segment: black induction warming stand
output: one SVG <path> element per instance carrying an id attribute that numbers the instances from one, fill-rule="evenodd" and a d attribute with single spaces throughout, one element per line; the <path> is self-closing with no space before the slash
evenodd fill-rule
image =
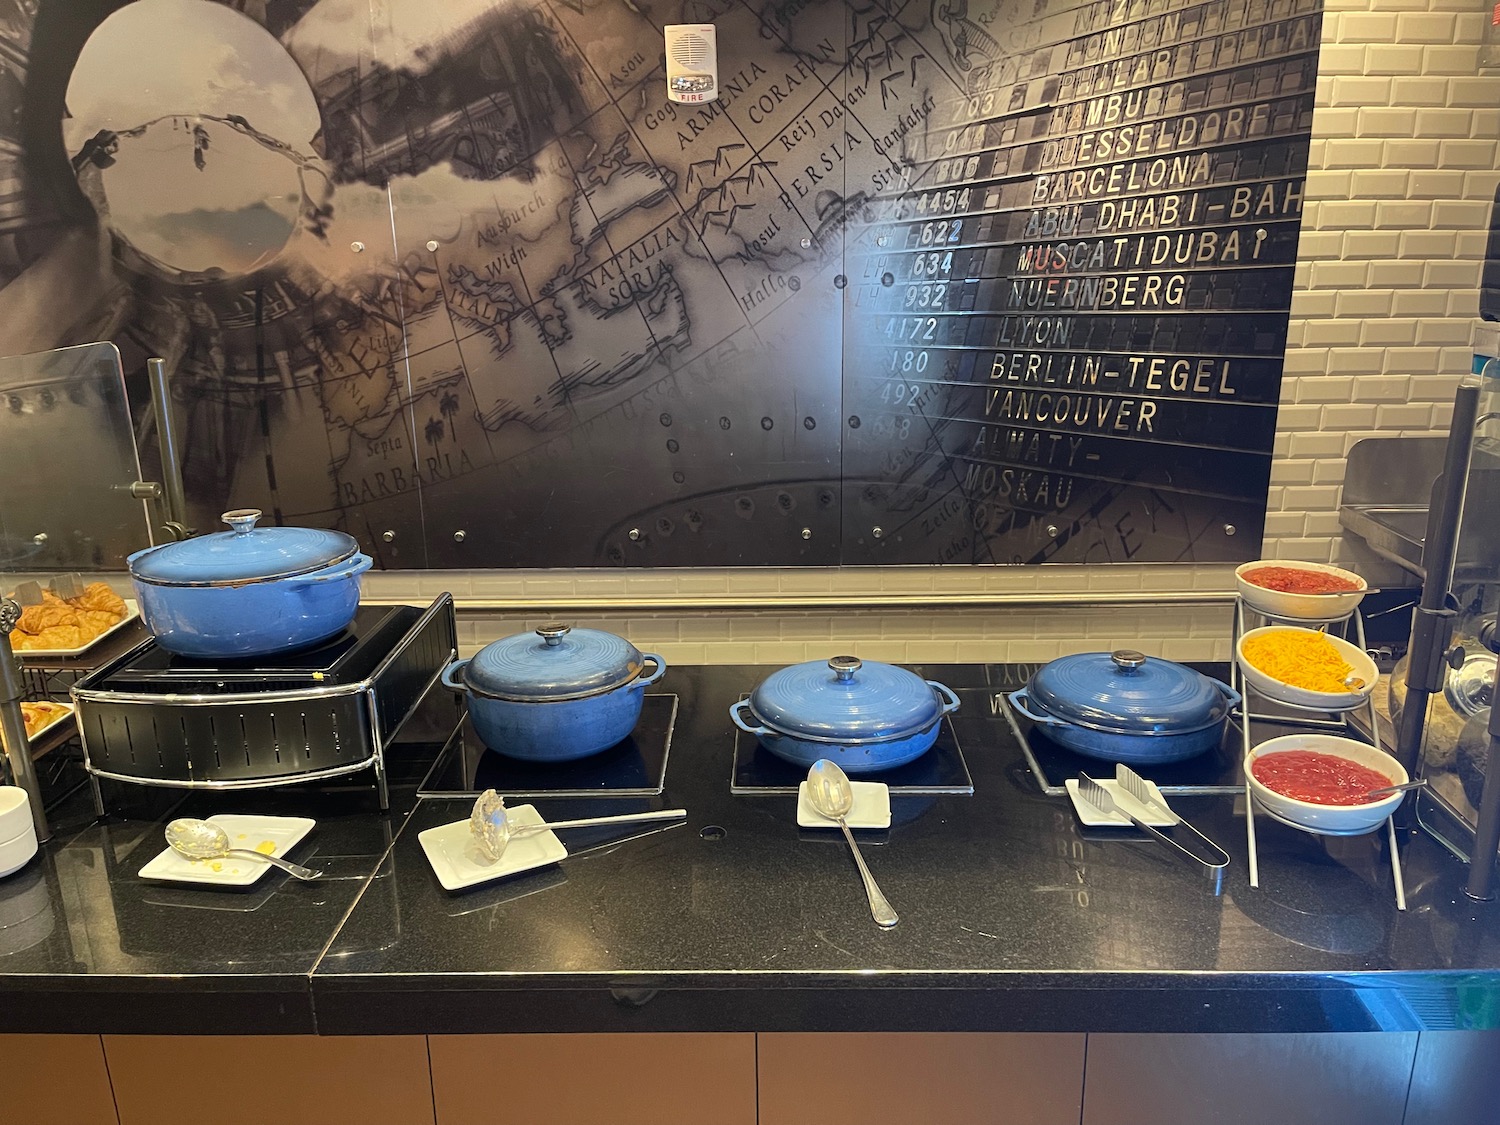
<path id="1" fill-rule="evenodd" d="M 385 751 L 456 654 L 456 624 L 452 596 L 444 593 L 425 609 L 411 606 L 361 606 L 349 627 L 337 636 L 308 649 L 255 660 L 210 662 L 173 655 L 150 639 L 84 677 L 71 689 L 97 813 L 105 813 L 100 778 L 145 785 L 216 790 L 256 788 L 328 779 L 373 768 L 381 809 L 388 808 Z"/>

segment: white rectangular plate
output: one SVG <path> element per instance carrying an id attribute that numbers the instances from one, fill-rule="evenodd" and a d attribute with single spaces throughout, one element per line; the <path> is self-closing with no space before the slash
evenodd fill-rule
<path id="1" fill-rule="evenodd" d="M 43 736 L 54 730 L 59 724 L 73 721 L 75 716 L 75 708 L 70 704 L 60 704 L 66 709 L 31 735 L 29 740 L 34 743 L 43 738 Z"/>
<path id="2" fill-rule="evenodd" d="M 854 804 L 845 819 L 850 828 L 889 828 L 891 821 L 891 812 L 889 788 L 885 783 L 850 781 Z M 811 828 L 838 828 L 838 823 L 817 811 L 808 796 L 808 783 L 804 780 L 798 787 L 797 822 L 799 826 Z"/>
<path id="3" fill-rule="evenodd" d="M 441 885 L 448 891 L 460 890 L 558 862 L 568 855 L 567 849 L 552 831 L 536 832 L 513 838 L 498 861 L 490 862 L 480 851 L 471 833 L 469 820 L 466 819 L 419 832 L 418 839 Z M 512 826 L 537 825 L 546 823 L 531 804 L 506 809 Z"/>
<path id="4" fill-rule="evenodd" d="M 169 847 L 145 865 L 139 873 L 143 879 L 171 882 L 240 887 L 250 886 L 272 868 L 269 863 L 253 857 L 234 855 L 218 860 L 189 860 Z M 227 814 L 217 814 L 206 819 L 222 827 L 229 836 L 231 846 L 253 849 L 267 840 L 275 845 L 271 854 L 285 858 L 288 851 L 306 836 L 317 823 L 310 818 Z"/>
<path id="5" fill-rule="evenodd" d="M 81 655 L 114 633 L 123 628 L 139 616 L 138 603 L 132 599 L 125 599 L 126 613 L 122 619 L 84 645 L 68 649 L 17 649 L 17 654 L 23 660 L 28 657 L 72 657 Z"/>
<path id="6" fill-rule="evenodd" d="M 1176 823 L 1175 818 L 1163 816 L 1159 810 L 1149 813 L 1146 807 L 1140 804 L 1113 779 L 1096 779 L 1122 809 L 1127 809 L 1144 823 L 1157 827 L 1169 827 Z M 1067 779 L 1065 783 L 1068 793 L 1083 824 L 1092 827 L 1131 827 L 1131 820 L 1117 812 L 1106 816 L 1101 814 L 1079 796 L 1079 779 Z M 1166 803 L 1154 782 L 1146 781 L 1147 785 L 1158 802 L 1165 807 Z"/>

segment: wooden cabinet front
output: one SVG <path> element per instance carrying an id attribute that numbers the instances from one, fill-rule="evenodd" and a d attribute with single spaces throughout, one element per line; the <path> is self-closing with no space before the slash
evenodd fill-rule
<path id="1" fill-rule="evenodd" d="M 1082 1034 L 965 1033 L 778 1033 L 759 1035 L 760 1125 L 865 1125 L 878 1121 L 908 1121 L 931 1125 L 1078 1125 L 1081 1105 L 1085 1038 Z"/>

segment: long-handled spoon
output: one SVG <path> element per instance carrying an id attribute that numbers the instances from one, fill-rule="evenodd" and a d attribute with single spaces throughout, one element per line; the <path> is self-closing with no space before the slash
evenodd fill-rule
<path id="1" fill-rule="evenodd" d="M 1414 781 L 1373 789 L 1366 792 L 1365 797 L 1369 799 L 1384 797 L 1400 792 L 1426 788 L 1428 784 L 1428 778 L 1421 778 Z"/>
<path id="2" fill-rule="evenodd" d="M 319 878 L 321 872 L 254 849 L 233 847 L 226 831 L 210 821 L 191 818 L 180 818 L 170 822 L 165 829 L 166 841 L 173 850 L 190 859 L 200 860 L 217 859 L 235 855 L 257 858 L 283 870 L 297 879 L 308 881 Z"/>
<path id="3" fill-rule="evenodd" d="M 824 816 L 838 823 L 850 847 L 863 882 L 872 916 L 877 924 L 885 928 L 894 927 L 900 918 L 881 891 L 869 870 L 846 820 L 853 806 L 853 790 L 848 778 L 839 766 L 827 759 L 818 759 L 810 769 L 808 779 L 808 797 L 814 808 Z"/>
<path id="4" fill-rule="evenodd" d="M 687 815 L 687 809 L 674 809 L 534 824 L 512 824 L 502 796 L 491 790 L 486 790 L 476 801 L 470 820 L 471 832 L 481 852 L 492 862 L 498 861 L 512 838 L 559 829 L 684 819 Z"/>

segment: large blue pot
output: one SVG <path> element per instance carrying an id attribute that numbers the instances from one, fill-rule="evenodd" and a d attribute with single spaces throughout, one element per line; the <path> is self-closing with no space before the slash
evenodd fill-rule
<path id="1" fill-rule="evenodd" d="M 798 766 L 809 767 L 819 759 L 830 759 L 848 774 L 863 774 L 902 766 L 924 755 L 937 739 L 943 717 L 959 708 L 959 698 L 946 686 L 891 665 L 842 656 L 783 668 L 763 681 L 747 699 L 730 706 L 730 718 L 738 728 L 755 737 L 771 753 Z"/>
<path id="2" fill-rule="evenodd" d="M 660 655 L 641 652 L 622 638 L 600 631 L 545 624 L 533 634 L 519 634 L 489 644 L 472 658 L 451 663 L 441 676 L 444 686 L 467 697 L 469 715 L 477 734 L 489 750 L 525 761 L 560 762 L 583 758 L 617 745 L 631 734 L 639 719 L 646 688 L 661 678 L 667 665 Z M 644 675 L 647 662 L 655 667 Z"/>
<path id="3" fill-rule="evenodd" d="M 259 511 L 245 510 L 225 514 L 234 530 L 154 547 L 132 554 L 127 560 L 144 624 L 164 649 L 184 656 L 203 659 L 248 659 L 299 649 L 337 635 L 351 622 L 359 603 L 361 575 L 373 565 L 351 537 L 339 533 L 299 528 L 254 528 Z"/>
<path id="4" fill-rule="evenodd" d="M 1165 764 L 1184 760 L 1218 746 L 1231 711 L 1242 701 L 1239 693 L 1226 684 L 1174 662 L 1148 657 L 1128 649 L 1109 653 L 1077 654 L 1057 659 L 1039 669 L 1026 686 L 1007 697 L 1017 712 L 1046 729 L 1049 738 L 1085 756 L 1132 765 Z"/>

